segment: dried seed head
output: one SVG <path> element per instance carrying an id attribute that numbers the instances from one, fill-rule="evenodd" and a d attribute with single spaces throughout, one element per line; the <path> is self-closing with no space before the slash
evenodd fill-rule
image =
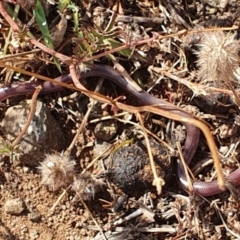
<path id="1" fill-rule="evenodd" d="M 93 175 L 92 175 L 88 172 L 84 173 L 77 176 L 74 176 L 74 180 L 72 186 L 72 188 L 83 200 L 88 201 L 94 199 L 95 194 L 102 189 L 102 186 L 105 185 L 105 184 L 102 179 L 98 179 Z"/>
<path id="2" fill-rule="evenodd" d="M 60 154 L 54 154 L 50 155 L 46 155 L 46 157 L 39 168 L 41 172 L 42 178 L 41 184 L 47 185 L 54 191 L 59 189 L 59 188 L 68 186 L 72 181 L 73 180 L 74 170 L 75 161 L 71 160 L 70 158 Z"/>
<path id="3" fill-rule="evenodd" d="M 234 73 L 238 67 L 239 63 L 239 58 L 240 42 L 237 40 L 235 40 L 235 34 L 229 33 L 225 35 L 223 32 L 218 31 L 216 32 L 207 32 L 201 34 L 201 41 L 198 45 L 201 49 L 195 53 L 198 55 L 198 59 L 197 64 L 199 68 L 198 74 L 203 83 L 207 83 L 211 85 L 221 87 L 219 86 L 225 85 L 225 86 L 233 83 L 234 79 Z"/>

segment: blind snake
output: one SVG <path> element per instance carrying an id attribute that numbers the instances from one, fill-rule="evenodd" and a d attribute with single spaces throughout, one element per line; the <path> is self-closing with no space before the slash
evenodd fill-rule
<path id="1" fill-rule="evenodd" d="M 161 108 L 175 113 L 183 117 L 188 117 L 192 115 L 183 111 L 179 108 L 172 104 L 164 100 L 155 97 L 142 90 L 137 90 L 123 78 L 119 72 L 108 66 L 95 64 L 96 65 L 91 66 L 91 69 L 87 71 L 81 73 L 81 79 L 94 76 L 101 77 L 111 81 L 133 96 L 141 103 L 145 105 L 157 105 Z M 40 92 L 45 94 L 59 90 L 62 87 L 54 83 L 38 81 L 34 83 L 21 83 L 13 84 L 0 88 L 0 101 L 2 101 L 12 97 L 31 94 L 35 91 L 35 87 L 42 85 L 42 91 Z M 181 123 L 186 126 L 187 137 L 185 142 L 183 156 L 186 162 L 186 165 L 190 163 L 196 151 L 199 142 L 200 132 L 198 128 L 185 122 Z M 205 196 L 211 196 L 223 192 L 218 186 L 218 182 L 216 180 L 209 182 L 197 181 L 193 182 L 193 190 L 200 195 Z M 177 166 L 177 176 L 180 187 L 186 191 L 188 190 L 188 184 L 185 173 L 182 163 L 178 159 Z M 231 183 L 235 185 L 235 186 L 240 185 L 240 168 L 236 169 L 238 170 L 233 171 L 230 175 L 226 177 L 226 181 Z M 55 79 L 55 80 L 67 83 L 73 83 L 69 74 L 65 74 Z"/>

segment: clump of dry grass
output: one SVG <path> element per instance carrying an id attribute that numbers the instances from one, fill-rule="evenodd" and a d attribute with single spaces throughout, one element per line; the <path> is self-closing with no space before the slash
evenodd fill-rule
<path id="1" fill-rule="evenodd" d="M 235 78 L 234 75 L 239 65 L 239 60 L 240 41 L 235 39 L 235 33 L 225 33 L 221 31 L 216 31 L 214 32 L 207 32 L 201 34 L 201 41 L 198 45 L 199 47 L 199 51 L 196 51 L 198 58 L 197 64 L 199 68 L 198 75 L 202 82 L 206 84 L 219 87 L 224 85 L 228 85 L 232 84 Z"/>
<path id="2" fill-rule="evenodd" d="M 50 187 L 53 191 L 57 190 L 62 187 L 66 187 L 72 182 L 74 174 L 74 167 L 76 163 L 68 157 L 60 154 L 48 154 L 45 159 L 41 164 L 39 168 L 41 173 L 42 179 L 41 183 Z"/>

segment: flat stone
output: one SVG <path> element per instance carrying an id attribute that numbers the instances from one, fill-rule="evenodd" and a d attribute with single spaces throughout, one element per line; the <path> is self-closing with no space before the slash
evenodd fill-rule
<path id="1" fill-rule="evenodd" d="M 25 207 L 25 205 L 21 198 L 14 198 L 16 199 L 7 200 L 4 206 L 4 209 L 6 213 L 13 215 L 19 215 L 24 211 Z"/>

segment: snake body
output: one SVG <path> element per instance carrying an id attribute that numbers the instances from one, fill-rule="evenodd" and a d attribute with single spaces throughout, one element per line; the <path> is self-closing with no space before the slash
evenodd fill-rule
<path id="1" fill-rule="evenodd" d="M 81 73 L 81 79 L 94 76 L 101 77 L 111 81 L 116 84 L 124 90 L 134 97 L 141 103 L 145 105 L 156 105 L 160 108 L 169 111 L 173 112 L 183 117 L 191 117 L 191 114 L 185 112 L 181 109 L 170 103 L 166 101 L 153 96 L 146 92 L 142 90 L 137 89 L 130 84 L 123 78 L 119 72 L 108 66 L 96 64 L 92 66 L 90 70 Z M 53 92 L 58 90 L 62 87 L 54 83 L 46 82 L 39 82 L 32 83 L 12 84 L 12 85 L 0 88 L 0 101 L 13 97 L 21 95 L 27 95 L 31 94 L 35 91 L 35 87 L 41 85 L 42 89 L 41 93 L 48 93 Z M 187 123 L 183 122 L 182 123 L 186 128 L 187 135 L 184 147 L 184 151 L 183 156 L 187 164 L 190 163 L 195 153 L 198 146 L 200 135 L 200 130 L 196 127 Z M 200 181 L 194 181 L 193 184 L 193 191 L 203 196 L 209 196 L 217 194 L 223 192 L 218 186 L 217 181 L 204 182 Z M 181 188 L 187 191 L 189 189 L 187 180 L 186 179 L 186 175 L 181 161 L 177 161 L 177 176 L 179 184 Z M 239 168 L 226 177 L 227 183 L 228 181 L 236 186 L 240 184 L 240 168 Z M 65 74 L 55 79 L 55 80 L 67 83 L 73 83 L 70 74 Z"/>

